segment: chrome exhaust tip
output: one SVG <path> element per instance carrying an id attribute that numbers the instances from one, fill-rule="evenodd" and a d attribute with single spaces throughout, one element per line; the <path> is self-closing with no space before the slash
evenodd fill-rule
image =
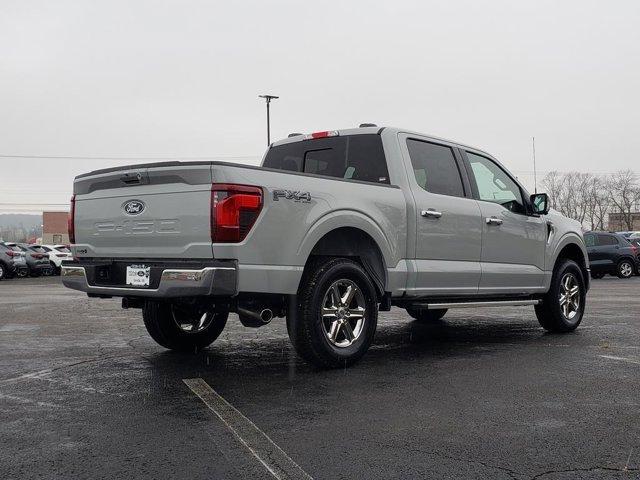
<path id="1" fill-rule="evenodd" d="M 241 322 L 244 326 L 249 327 L 255 328 L 266 325 L 270 323 L 274 316 L 273 311 L 269 309 L 254 310 L 245 308 L 238 308 L 237 313 Z"/>

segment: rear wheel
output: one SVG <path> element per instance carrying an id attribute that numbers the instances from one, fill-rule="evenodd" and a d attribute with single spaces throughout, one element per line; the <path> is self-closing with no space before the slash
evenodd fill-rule
<path id="1" fill-rule="evenodd" d="M 8 272 L 5 266 L 1 263 L 0 264 L 0 281 L 3 280 L 8 277 Z"/>
<path id="2" fill-rule="evenodd" d="M 359 264 L 351 260 L 343 258 L 335 258 L 321 261 L 310 267 L 301 284 L 295 314 L 287 316 L 287 326 L 290 338 L 298 354 L 314 365 L 325 368 L 345 367 L 354 363 L 366 353 L 373 339 L 377 323 L 378 306 L 375 289 L 367 274 Z"/>
<path id="3" fill-rule="evenodd" d="M 436 322 L 442 319 L 447 312 L 447 309 L 436 309 L 432 310 L 426 309 L 421 309 L 414 307 L 407 307 L 406 310 L 409 315 L 418 321 L 428 323 L 432 322 Z"/>
<path id="4" fill-rule="evenodd" d="M 623 279 L 630 278 L 634 273 L 634 266 L 631 260 L 627 259 L 622 259 L 618 264 L 617 269 L 617 273 L 618 277 Z"/>
<path id="5" fill-rule="evenodd" d="M 211 305 L 205 303 L 191 302 L 168 302 L 146 301 L 143 308 L 143 320 L 149 334 L 159 345 L 172 350 L 184 352 L 196 352 L 208 346 L 217 339 L 225 327 L 229 312 L 214 313 Z"/>
<path id="6" fill-rule="evenodd" d="M 536 315 L 541 326 L 547 331 L 563 333 L 575 330 L 582 320 L 584 312 L 586 297 L 586 290 L 582 272 L 576 262 L 569 260 L 563 260 L 556 268 L 553 274 L 550 289 L 544 297 L 541 304 L 535 306 Z"/>

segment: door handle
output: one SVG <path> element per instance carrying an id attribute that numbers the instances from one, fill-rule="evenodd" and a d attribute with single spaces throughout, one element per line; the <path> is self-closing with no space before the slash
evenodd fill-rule
<path id="1" fill-rule="evenodd" d="M 486 218 L 486 223 L 489 225 L 501 225 L 503 222 L 503 220 L 498 218 L 494 216 Z"/>
<path id="2" fill-rule="evenodd" d="M 442 212 L 437 211 L 433 209 L 429 209 L 425 210 L 422 210 L 420 214 L 424 217 L 438 218 L 442 217 Z"/>

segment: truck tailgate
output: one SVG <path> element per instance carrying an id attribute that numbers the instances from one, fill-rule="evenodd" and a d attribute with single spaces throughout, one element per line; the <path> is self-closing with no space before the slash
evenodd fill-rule
<path id="1" fill-rule="evenodd" d="M 210 233 L 211 167 L 210 162 L 185 163 L 173 162 L 153 166 L 125 167 L 77 177 L 74 183 L 75 207 L 75 243 L 74 252 L 76 257 L 123 258 L 213 258 Z"/>

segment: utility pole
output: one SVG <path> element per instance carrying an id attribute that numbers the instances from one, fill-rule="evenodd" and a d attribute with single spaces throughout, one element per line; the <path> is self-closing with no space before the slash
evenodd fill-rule
<path id="1" fill-rule="evenodd" d="M 270 104 L 271 100 L 277 99 L 279 98 L 278 96 L 270 95 L 259 95 L 259 98 L 264 98 L 266 102 L 266 106 L 267 126 L 267 145 L 270 145 Z"/>
<path id="2" fill-rule="evenodd" d="M 535 137 L 532 137 L 533 158 L 534 176 L 534 194 L 537 194 L 537 179 L 536 164 L 535 143 Z"/>

